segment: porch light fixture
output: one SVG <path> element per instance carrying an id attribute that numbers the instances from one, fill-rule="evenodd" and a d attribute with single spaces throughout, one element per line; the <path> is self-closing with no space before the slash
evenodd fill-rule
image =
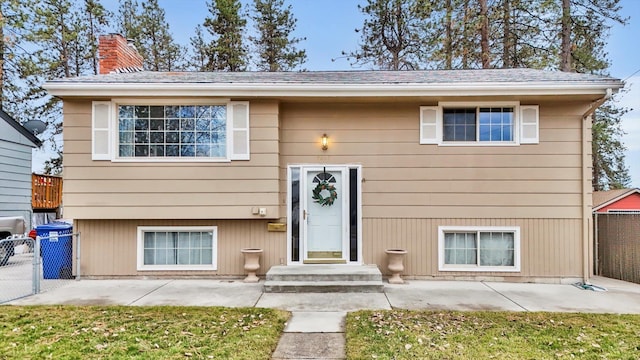
<path id="1" fill-rule="evenodd" d="M 321 146 L 322 150 L 326 151 L 328 148 L 328 138 L 327 134 L 323 134 L 322 138 L 321 139 Z"/>

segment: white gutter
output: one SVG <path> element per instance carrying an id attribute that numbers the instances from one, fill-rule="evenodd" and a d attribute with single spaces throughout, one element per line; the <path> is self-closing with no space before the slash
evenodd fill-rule
<path id="1" fill-rule="evenodd" d="M 613 90 L 610 88 L 606 90 L 604 97 L 592 103 L 588 110 L 583 114 L 582 121 L 582 177 L 583 187 L 582 191 L 583 221 L 582 227 L 583 249 L 583 283 L 588 284 L 591 276 L 590 265 L 593 260 L 590 256 L 592 254 L 591 249 L 591 220 L 593 215 L 592 208 L 592 196 L 590 195 L 592 191 L 592 174 L 587 170 L 593 165 L 588 161 L 593 159 L 586 155 L 591 151 L 588 146 L 587 140 L 590 136 L 589 131 L 592 129 L 587 126 L 587 121 L 592 121 L 591 116 L 599 106 L 612 97 Z"/>
<path id="2" fill-rule="evenodd" d="M 53 82 L 46 83 L 44 87 L 52 95 L 61 97 L 70 96 L 212 96 L 239 97 L 382 97 L 451 96 L 524 95 L 603 95 L 608 90 L 622 88 L 621 82 L 588 83 L 582 82 L 537 82 L 523 83 L 503 82 L 477 83 L 381 84 L 311 83 L 173 83 L 104 83 L 82 82 Z"/>

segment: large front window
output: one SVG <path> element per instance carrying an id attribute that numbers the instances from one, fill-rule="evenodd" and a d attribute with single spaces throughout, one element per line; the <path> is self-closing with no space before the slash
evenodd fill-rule
<path id="1" fill-rule="evenodd" d="M 174 105 L 166 106 L 128 105 L 118 105 L 118 155 L 122 158 L 225 158 L 227 154 L 227 117 L 225 105 Z"/>
<path id="2" fill-rule="evenodd" d="M 138 227 L 138 270 L 216 270 L 216 255 L 217 231 L 216 227 Z"/>
<path id="3" fill-rule="evenodd" d="M 519 271 L 519 228 L 494 228 L 440 227 L 440 271 Z"/>

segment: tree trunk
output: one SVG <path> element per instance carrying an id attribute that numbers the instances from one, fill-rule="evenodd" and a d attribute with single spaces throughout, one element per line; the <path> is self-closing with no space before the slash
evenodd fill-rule
<path id="1" fill-rule="evenodd" d="M 395 32 L 397 35 L 397 40 L 394 47 L 390 49 L 393 55 L 393 70 L 397 71 L 400 70 L 400 52 L 402 48 L 402 44 L 404 40 L 403 37 L 404 36 L 402 22 L 407 20 L 403 18 L 402 7 L 402 0 L 396 0 L 395 5 L 395 17 L 394 22 L 396 27 Z"/>
<path id="2" fill-rule="evenodd" d="M 97 49 L 95 43 L 96 39 L 95 32 L 95 27 L 94 18 L 90 8 L 88 11 L 89 23 L 89 34 L 91 43 L 91 47 L 92 67 L 94 75 L 98 75 Z"/>
<path id="3" fill-rule="evenodd" d="M 453 12 L 451 0 L 446 0 L 445 9 L 446 7 L 445 28 L 445 41 L 444 45 L 445 59 L 445 69 L 452 69 L 453 65 L 453 33 L 452 14 Z"/>
<path id="4" fill-rule="evenodd" d="M 463 26 L 462 45 L 460 50 L 462 54 L 461 55 L 462 69 L 469 69 L 469 45 L 467 37 L 469 34 L 470 11 L 469 0 L 465 0 L 463 4 Z"/>
<path id="5" fill-rule="evenodd" d="M 511 0 L 504 0 L 503 3 L 503 60 L 503 68 L 512 68 L 514 64 L 513 60 L 514 54 L 511 53 L 511 22 L 510 12 L 511 12 Z"/>
<path id="6" fill-rule="evenodd" d="M 562 14 L 561 43 L 561 49 L 560 70 L 564 72 L 572 72 L 571 55 L 571 7 L 570 0 L 562 0 Z"/>
<path id="7" fill-rule="evenodd" d="M 59 15 L 59 17 L 60 43 L 61 50 L 62 64 L 64 71 L 65 77 L 67 78 L 71 77 L 70 65 L 69 60 L 69 46 L 67 40 L 67 32 L 65 19 L 62 11 Z M 57 11 L 61 11 L 58 8 Z"/>
<path id="8" fill-rule="evenodd" d="M 481 45 L 481 54 L 482 68 L 487 69 L 491 67 L 490 62 L 489 36 L 489 32 L 488 9 L 487 0 L 479 0 L 480 8 L 480 17 L 481 23 L 480 27 Z"/>

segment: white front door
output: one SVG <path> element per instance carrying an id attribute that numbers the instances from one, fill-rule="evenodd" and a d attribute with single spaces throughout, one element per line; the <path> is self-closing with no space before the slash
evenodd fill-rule
<path id="1" fill-rule="evenodd" d="M 304 167 L 302 177 L 303 186 L 302 207 L 303 220 L 301 224 L 303 239 L 303 263 L 347 263 L 349 229 L 348 206 L 348 182 L 347 177 L 348 169 L 344 167 Z"/>

